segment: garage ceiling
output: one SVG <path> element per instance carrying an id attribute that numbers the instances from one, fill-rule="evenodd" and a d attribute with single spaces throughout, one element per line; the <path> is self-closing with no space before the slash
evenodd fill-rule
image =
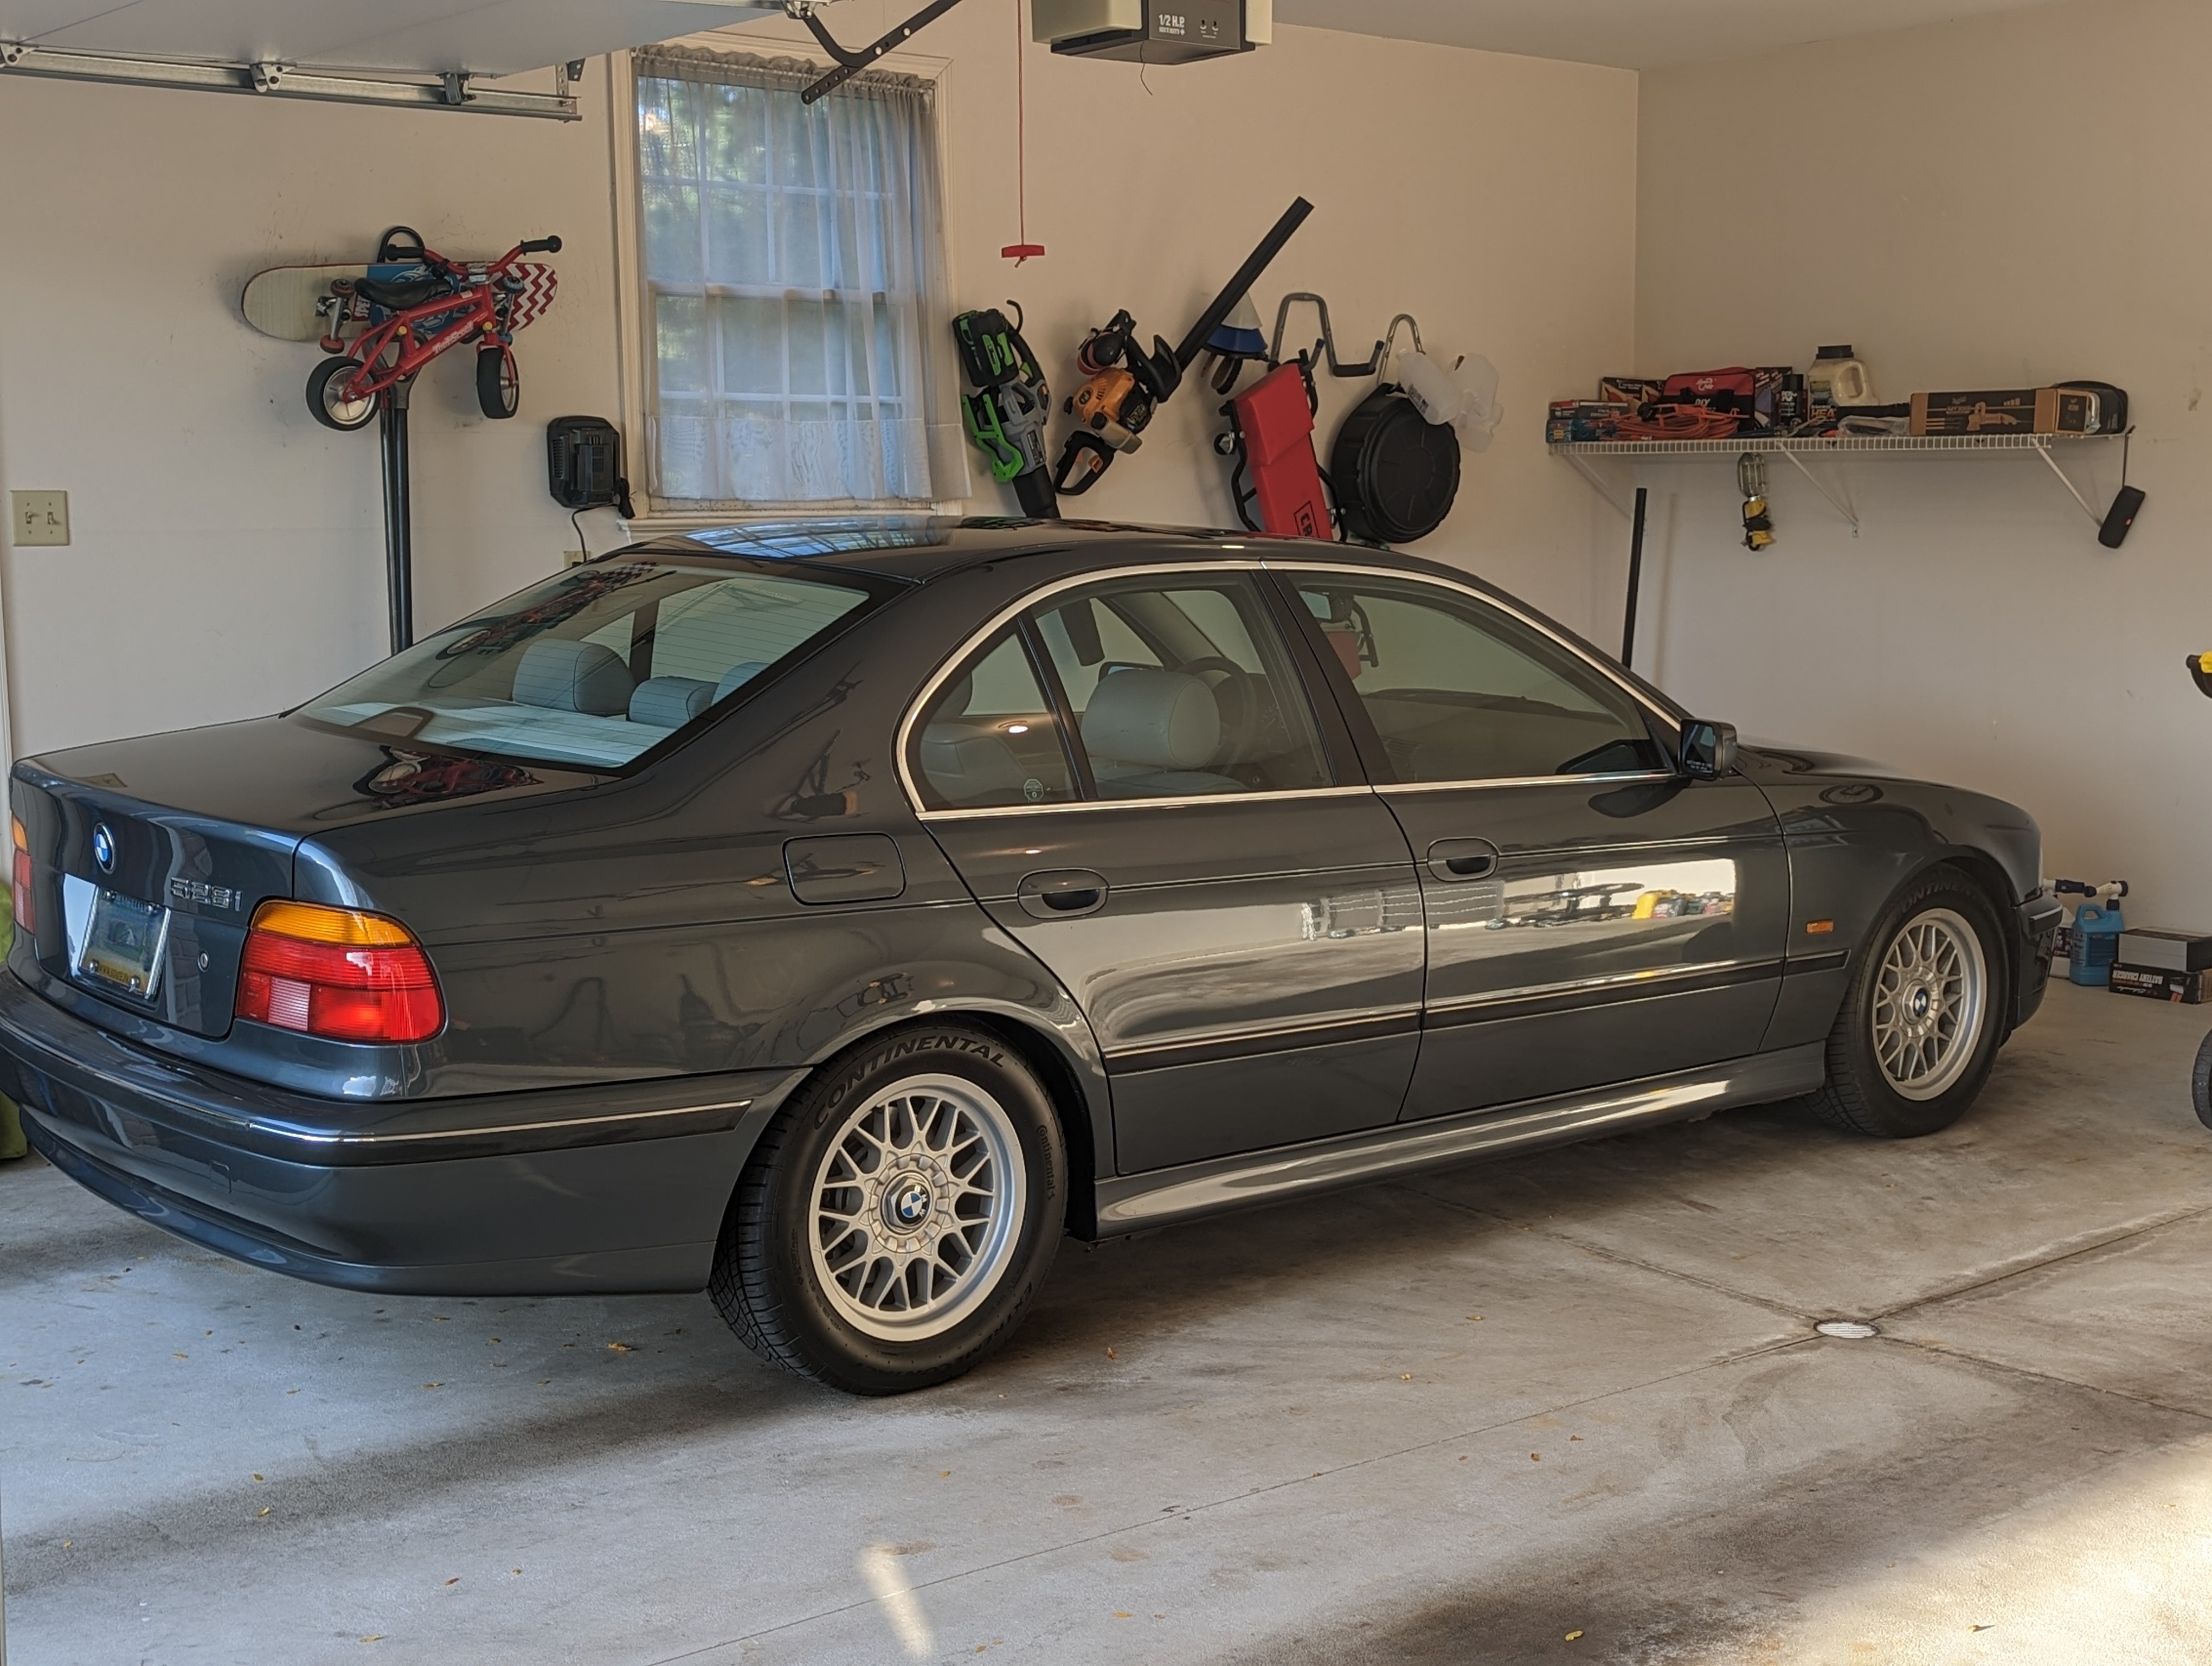
<path id="1" fill-rule="evenodd" d="M 761 16 L 759 7 L 706 0 L 0 0 L 0 40 L 56 52 L 247 64 L 276 62 L 390 73 L 504 75 Z M 1279 21 L 1403 39 L 1636 68 L 1748 55 L 1779 46 L 1984 15 L 2053 0 L 1274 0 Z M 845 6 L 832 6 L 823 15 L 835 25 Z"/>
<path id="2" fill-rule="evenodd" d="M 53 52 L 247 64 L 273 62 L 374 71 L 424 74 L 464 70 L 484 77 L 514 73 L 760 16 L 756 8 L 697 0 L 0 0 L 0 40 Z"/>
<path id="3" fill-rule="evenodd" d="M 1277 21 L 1410 40 L 1639 69 L 1747 56 L 1787 46 L 1928 24 L 2056 3 L 2052 0 L 1274 0 Z"/>

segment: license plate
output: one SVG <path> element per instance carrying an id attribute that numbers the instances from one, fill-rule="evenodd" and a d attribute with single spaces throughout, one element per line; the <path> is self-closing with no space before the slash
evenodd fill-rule
<path id="1" fill-rule="evenodd" d="M 151 998 L 157 984 L 168 925 L 168 909 L 100 890 L 96 895 L 86 937 L 76 967 L 79 975 L 116 987 L 140 998 Z"/>

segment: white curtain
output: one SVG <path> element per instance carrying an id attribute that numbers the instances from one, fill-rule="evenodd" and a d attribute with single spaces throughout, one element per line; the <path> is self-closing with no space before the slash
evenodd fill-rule
<path id="1" fill-rule="evenodd" d="M 908 504 L 967 496 L 966 463 L 947 359 L 951 350 L 932 86 L 914 78 L 870 72 L 809 107 L 799 91 L 820 72 L 809 65 L 676 47 L 635 53 L 643 269 L 657 356 L 650 414 L 651 489 L 658 498 L 704 505 Z"/>

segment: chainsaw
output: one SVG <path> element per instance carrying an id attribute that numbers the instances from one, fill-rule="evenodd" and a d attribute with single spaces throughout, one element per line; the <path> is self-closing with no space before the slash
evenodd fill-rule
<path id="1" fill-rule="evenodd" d="M 1064 412 L 1076 420 L 1076 429 L 1066 439 L 1053 482 L 1058 491 L 1080 496 L 1102 477 L 1115 455 L 1140 448 L 1142 434 L 1158 407 L 1180 386 L 1182 368 L 1167 342 L 1156 336 L 1149 353 L 1142 346 L 1132 316 L 1125 310 L 1087 336 L 1077 352 L 1077 362 L 1087 379 L 1064 404 Z"/>
<path id="2" fill-rule="evenodd" d="M 968 435 L 989 459 L 993 478 L 1013 485 L 1024 514 L 1033 518 L 1057 518 L 1058 504 L 1046 453 L 1051 390 L 1021 332 L 1019 307 L 1009 301 L 1016 316 L 1011 322 L 999 308 L 963 313 L 952 323 L 965 374 L 982 392 L 962 396 Z"/>

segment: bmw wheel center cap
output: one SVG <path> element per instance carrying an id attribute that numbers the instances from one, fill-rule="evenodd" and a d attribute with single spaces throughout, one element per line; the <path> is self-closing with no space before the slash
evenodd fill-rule
<path id="1" fill-rule="evenodd" d="M 112 873 L 114 868 L 116 851 L 114 837 L 106 824 L 97 824 L 94 829 L 91 840 L 93 854 L 99 866 L 105 873 Z"/>

